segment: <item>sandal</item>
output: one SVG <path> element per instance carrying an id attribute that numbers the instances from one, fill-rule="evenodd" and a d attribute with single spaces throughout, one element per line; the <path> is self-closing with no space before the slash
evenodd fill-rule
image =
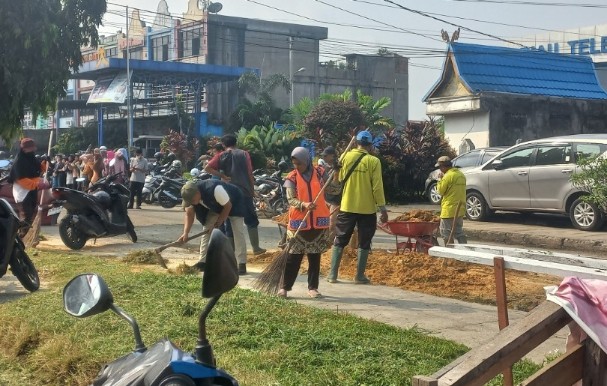
<path id="1" fill-rule="evenodd" d="M 320 298 L 323 296 L 316 290 L 309 290 L 308 293 L 309 297 L 312 298 Z"/>
<path id="2" fill-rule="evenodd" d="M 277 296 L 283 298 L 287 298 L 287 291 L 283 289 L 282 289 L 278 291 Z"/>

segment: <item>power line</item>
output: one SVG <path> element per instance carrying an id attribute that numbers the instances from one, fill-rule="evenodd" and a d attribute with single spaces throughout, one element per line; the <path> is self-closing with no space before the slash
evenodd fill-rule
<path id="1" fill-rule="evenodd" d="M 592 8 L 607 8 L 607 5 L 602 4 L 580 3 L 575 4 L 567 3 L 545 3 L 532 1 L 500 0 L 445 0 L 443 1 L 461 2 L 484 3 L 500 4 L 517 5 L 547 6 L 562 7 L 569 7 Z"/>
<path id="2" fill-rule="evenodd" d="M 386 2 L 394 5 L 402 9 L 412 13 L 418 14 L 425 17 L 429 18 L 449 24 L 468 31 L 487 36 L 511 44 L 519 46 L 524 47 L 522 44 L 505 39 L 499 37 L 491 34 L 486 33 L 463 26 L 428 14 L 424 12 L 409 8 L 401 5 L 391 0 L 383 0 Z"/>

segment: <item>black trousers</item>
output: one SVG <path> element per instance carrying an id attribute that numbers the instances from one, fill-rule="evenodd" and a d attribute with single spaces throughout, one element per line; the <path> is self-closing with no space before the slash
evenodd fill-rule
<path id="1" fill-rule="evenodd" d="M 25 200 L 21 202 L 22 216 L 22 220 L 26 221 L 30 225 L 32 224 L 36 214 L 38 202 L 37 201 L 37 196 L 38 190 L 32 190 L 26 195 Z"/>
<path id="2" fill-rule="evenodd" d="M 141 206 L 142 196 L 142 191 L 144 186 L 144 182 L 142 182 L 130 181 L 130 200 L 128 205 L 129 209 L 133 207 L 135 196 L 137 200 L 137 202 L 136 206 L 139 207 Z"/>
<path id="3" fill-rule="evenodd" d="M 291 290 L 299 272 L 301 264 L 303 258 L 303 254 L 290 254 L 288 255 L 283 276 L 282 285 L 282 289 L 289 291 Z M 320 265 L 320 261 L 321 255 L 318 253 L 308 253 L 308 290 L 317 290 L 319 285 Z"/>
<path id="4" fill-rule="evenodd" d="M 376 214 L 363 214 L 344 212 L 340 211 L 337 216 L 337 220 L 335 230 L 336 236 L 333 244 L 338 247 L 345 248 L 348 244 L 355 228 L 358 227 L 358 248 L 365 250 L 370 250 L 372 239 L 375 233 L 377 224 L 377 219 Z"/>

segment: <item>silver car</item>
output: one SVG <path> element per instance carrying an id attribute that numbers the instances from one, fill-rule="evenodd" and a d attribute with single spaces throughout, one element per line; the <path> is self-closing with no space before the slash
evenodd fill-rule
<path id="1" fill-rule="evenodd" d="M 496 147 L 478 148 L 455 157 L 452 161 L 452 165 L 463 171 L 475 167 L 485 164 L 489 160 L 509 148 L 505 146 L 503 147 Z M 439 204 L 441 200 L 441 197 L 437 190 L 437 184 L 440 174 L 440 169 L 435 169 L 434 171 L 430 172 L 425 182 L 425 191 L 429 201 L 433 204 Z"/>
<path id="2" fill-rule="evenodd" d="M 469 220 L 478 221 L 485 220 L 495 210 L 568 214 L 574 227 L 583 230 L 598 230 L 603 225 L 604 213 L 597 206 L 582 199 L 587 193 L 573 185 L 570 178 L 577 168 L 576 161 L 581 157 L 594 157 L 607 152 L 607 134 L 587 134 L 547 138 L 518 144 L 505 151 L 481 166 L 465 171 L 467 182 L 466 215 Z"/>

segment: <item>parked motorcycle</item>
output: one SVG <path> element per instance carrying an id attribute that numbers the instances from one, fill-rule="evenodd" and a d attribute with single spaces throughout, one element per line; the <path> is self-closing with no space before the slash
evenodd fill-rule
<path id="1" fill-rule="evenodd" d="M 120 308 L 114 304 L 112 295 L 106 283 L 99 275 L 85 274 L 74 277 L 63 289 L 64 310 L 72 316 L 83 318 L 111 310 L 130 323 L 134 333 L 136 346 L 133 352 L 106 365 L 93 382 L 92 386 L 117 385 L 146 386 L 188 386 L 205 385 L 238 386 L 238 382 L 226 372 L 216 367 L 216 361 L 210 344 L 206 335 L 206 318 L 221 296 L 236 286 L 238 278 L 235 256 L 226 236 L 216 229 L 211 235 L 202 284 L 202 296 L 210 299 L 199 318 L 199 328 L 197 344 L 193 354 L 185 353 L 165 337 L 147 349 L 142 340 L 137 321 Z"/>
<path id="2" fill-rule="evenodd" d="M 0 278 L 5 275 L 9 266 L 12 272 L 17 278 L 24 288 L 31 292 L 38 290 L 40 285 L 39 277 L 36 269 L 33 263 L 26 253 L 25 245 L 19 236 L 19 230 L 27 226 L 27 224 L 21 221 L 19 217 L 9 202 L 4 199 L 0 199 Z"/>
<path id="3" fill-rule="evenodd" d="M 278 164 L 279 169 L 270 175 L 266 174 L 258 174 L 255 178 L 255 192 L 254 203 L 259 214 L 265 217 L 269 217 L 285 213 L 288 209 L 288 203 L 284 186 L 284 181 L 281 175 L 288 170 L 288 166 L 286 162 L 282 161 Z"/>
<path id="4" fill-rule="evenodd" d="M 127 233 L 133 242 L 138 241 L 134 226 L 128 215 L 127 208 L 130 192 L 124 185 L 114 182 L 121 173 L 117 173 L 100 179 L 89 188 L 87 192 L 83 192 L 66 188 L 54 188 L 52 192 L 54 197 L 62 202 L 63 206 L 67 209 L 67 213 L 60 223 L 59 228 L 59 234 L 64 244 L 71 249 L 78 250 L 82 248 L 88 239 L 93 238 L 111 237 Z"/>

